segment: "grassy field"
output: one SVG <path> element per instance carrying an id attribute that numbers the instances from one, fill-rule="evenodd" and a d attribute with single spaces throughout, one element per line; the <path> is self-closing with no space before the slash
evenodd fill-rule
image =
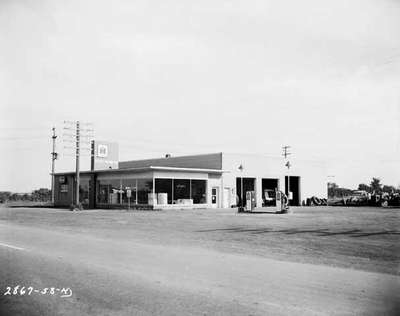
<path id="1" fill-rule="evenodd" d="M 0 209 L 0 222 L 6 223 L 51 228 L 55 230 L 82 233 L 117 240 L 136 240 L 151 244 L 166 245 L 185 245 L 193 247 L 207 248 L 230 253 L 241 253 L 288 261 L 319 264 L 399 275 L 400 251 L 400 210 L 364 207 L 311 207 L 293 208 L 293 214 L 237 214 L 236 209 L 214 210 L 156 211 L 92 210 L 91 211 L 71 212 L 67 210 L 38 208 L 4 208 Z"/>

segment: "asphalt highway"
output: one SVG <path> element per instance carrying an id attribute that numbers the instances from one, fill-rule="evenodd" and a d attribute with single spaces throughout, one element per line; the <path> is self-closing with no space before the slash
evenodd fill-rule
<path id="1" fill-rule="evenodd" d="M 0 224 L 0 315 L 396 315 L 400 306 L 400 276 L 333 267 L 280 261 L 254 256 L 224 253 L 202 248 L 158 245 L 131 240 L 120 240 L 94 237 L 88 234 L 31 227 L 13 224 Z M 21 294 L 21 287 L 31 288 L 31 293 Z M 66 298 L 61 296 L 62 288 L 70 290 Z M 11 287 L 11 294 L 7 293 L 7 287 Z M 48 293 L 53 288 L 54 294 Z"/>

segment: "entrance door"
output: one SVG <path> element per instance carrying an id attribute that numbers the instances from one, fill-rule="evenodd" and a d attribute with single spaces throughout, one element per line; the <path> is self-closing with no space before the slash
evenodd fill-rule
<path id="1" fill-rule="evenodd" d="M 218 197 L 219 199 L 218 194 L 219 196 L 218 192 L 219 188 L 218 187 L 214 187 L 212 188 L 211 197 L 211 203 L 212 208 L 217 208 L 218 206 Z"/>

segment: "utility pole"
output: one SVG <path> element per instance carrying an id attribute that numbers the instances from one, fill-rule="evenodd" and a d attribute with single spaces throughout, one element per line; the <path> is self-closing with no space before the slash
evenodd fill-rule
<path id="1" fill-rule="evenodd" d="M 288 156 L 292 154 L 289 152 L 290 146 L 284 146 L 282 147 L 283 151 L 282 155 L 283 155 L 286 161 L 285 165 L 288 169 L 287 175 L 288 179 L 287 185 L 288 189 L 288 205 L 290 205 L 290 175 L 289 170 L 291 166 L 291 165 L 288 159 Z"/>
<path id="2" fill-rule="evenodd" d="M 55 151 L 56 147 L 56 140 L 57 136 L 55 131 L 55 127 L 53 127 L 52 130 L 53 133 L 52 138 L 52 156 L 51 183 L 51 195 L 52 203 L 54 206 L 55 198 L 55 160 L 56 160 L 58 155 Z"/>
<path id="3" fill-rule="evenodd" d="M 240 170 L 241 174 L 241 202 L 240 211 L 244 211 L 243 204 L 243 170 L 244 168 L 242 162 L 238 168 Z"/>
<path id="4" fill-rule="evenodd" d="M 75 205 L 78 206 L 79 204 L 79 195 L 80 175 L 80 129 L 80 123 L 78 120 L 76 123 L 76 169 L 76 186 L 75 201 Z"/>
<path id="5" fill-rule="evenodd" d="M 68 140 L 65 139 L 64 141 L 69 141 L 75 143 L 75 147 L 72 147 L 75 151 L 75 163 L 76 167 L 75 184 L 75 198 L 73 202 L 75 208 L 79 208 L 80 202 L 79 194 L 80 182 L 80 158 L 82 149 L 91 150 L 90 147 L 81 147 L 82 138 L 85 139 L 85 143 L 90 142 L 90 140 L 93 136 L 86 132 L 93 132 L 93 129 L 83 129 L 81 125 L 92 125 L 89 123 L 83 123 L 79 121 L 74 122 L 68 121 L 63 122 L 68 126 L 63 128 L 65 130 L 69 130 L 73 132 L 72 134 L 65 134 L 63 135 L 71 138 Z M 71 148 L 71 147 L 64 147 L 67 148 Z"/>

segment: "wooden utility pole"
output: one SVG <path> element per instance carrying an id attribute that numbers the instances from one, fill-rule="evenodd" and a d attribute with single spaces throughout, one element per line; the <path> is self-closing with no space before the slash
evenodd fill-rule
<path id="1" fill-rule="evenodd" d="M 282 155 L 283 155 L 286 161 L 285 166 L 286 166 L 288 170 L 287 175 L 288 179 L 287 183 L 288 201 L 288 205 L 290 205 L 290 175 L 289 170 L 291 165 L 288 159 L 288 156 L 292 154 L 289 152 L 290 146 L 284 146 L 282 147 L 283 151 Z"/>
<path id="2" fill-rule="evenodd" d="M 69 141 L 75 143 L 75 146 L 72 148 L 75 149 L 75 163 L 76 167 L 75 184 L 75 197 L 73 203 L 75 208 L 79 208 L 80 206 L 79 187 L 80 189 L 80 162 L 81 150 L 84 149 L 90 150 L 90 148 L 83 147 L 83 149 L 81 145 L 82 139 L 83 137 L 86 144 L 93 136 L 89 133 L 94 131 L 91 129 L 82 129 L 81 126 L 84 125 L 93 125 L 90 123 L 83 123 L 79 121 L 74 122 L 68 121 L 64 121 L 65 125 L 66 123 L 68 127 L 64 127 L 64 130 L 69 130 L 73 132 L 72 134 L 63 134 L 67 137 L 71 137 Z M 71 147 L 64 147 L 67 148 L 71 148 Z M 67 139 L 63 141 L 68 141 Z"/>
<path id="3" fill-rule="evenodd" d="M 242 212 L 244 210 L 243 207 L 243 170 L 244 168 L 242 162 L 238 168 L 240 170 L 241 174 L 241 194 L 240 192 L 241 196 L 241 204 L 240 208 Z"/>
<path id="4" fill-rule="evenodd" d="M 55 127 L 53 127 L 52 130 L 53 133 L 52 138 L 52 158 L 51 177 L 51 200 L 53 205 L 54 205 L 55 199 L 55 161 L 57 158 L 57 153 L 55 152 L 56 146 L 56 140 L 57 136 L 55 131 Z"/>
<path id="5" fill-rule="evenodd" d="M 80 176 L 80 123 L 78 120 L 76 123 L 76 135 L 75 133 L 76 141 L 76 186 L 75 201 L 75 205 L 78 206 L 79 204 L 79 196 Z"/>

